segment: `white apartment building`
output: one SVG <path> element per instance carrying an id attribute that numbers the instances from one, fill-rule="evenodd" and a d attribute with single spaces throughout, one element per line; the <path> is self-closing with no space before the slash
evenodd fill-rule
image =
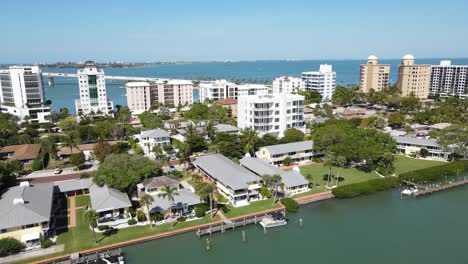
<path id="1" fill-rule="evenodd" d="M 273 79 L 272 86 L 273 93 L 288 93 L 290 94 L 301 90 L 303 85 L 302 84 L 302 80 L 300 77 L 292 76 L 280 76 L 282 77 L 275 78 Z"/>
<path id="2" fill-rule="evenodd" d="M 150 84 L 146 82 L 126 82 L 126 87 L 127 105 L 132 114 L 140 114 L 144 112 L 149 110 L 151 106 L 151 101 Z"/>
<path id="3" fill-rule="evenodd" d="M 103 116 L 111 113 L 113 109 L 113 105 L 112 101 L 108 101 L 107 97 L 105 79 L 104 71 L 96 67 L 95 63 L 91 61 L 87 61 L 84 68 L 78 70 L 78 78 L 80 94 L 80 99 L 75 101 L 75 105 L 77 114 L 89 115 L 93 114 L 97 116 Z"/>
<path id="4" fill-rule="evenodd" d="M 271 134 L 282 137 L 285 130 L 289 128 L 295 128 L 305 132 L 304 117 L 304 96 L 291 94 L 267 94 L 265 95 L 255 95 L 239 96 L 238 101 L 238 127 L 242 129 L 248 128 L 252 128 L 258 131 L 260 135 Z"/>
<path id="5" fill-rule="evenodd" d="M 430 95 L 439 95 L 442 97 L 451 97 L 468 98 L 468 65 L 451 65 L 451 60 L 444 60 L 440 62 L 440 65 L 431 65 Z"/>
<path id="6" fill-rule="evenodd" d="M 215 101 L 231 98 L 237 99 L 239 96 L 244 95 L 267 94 L 270 92 L 271 88 L 268 86 L 260 84 L 236 84 L 232 82 L 225 80 L 214 80 L 216 81 L 201 82 L 199 86 L 200 102 L 205 102 L 207 99 Z"/>
<path id="7" fill-rule="evenodd" d="M 332 65 L 324 64 L 326 65 L 320 65 L 319 71 L 305 72 L 302 73 L 303 86 L 303 90 L 307 90 L 316 91 L 320 93 L 322 97 L 322 101 L 330 101 L 335 91 L 336 85 L 336 72 L 332 71 Z"/>
<path id="8" fill-rule="evenodd" d="M 158 103 L 164 105 L 171 106 L 188 105 L 193 103 L 193 85 L 192 81 L 184 80 L 168 80 L 170 81 L 165 81 L 153 83 L 150 84 L 151 103 Z"/>
<path id="9" fill-rule="evenodd" d="M 36 66 L 10 66 L 8 70 L 0 70 L 0 102 L 1 104 L 0 109 L 2 113 L 9 113 L 18 117 L 23 121 L 27 119 L 32 122 L 37 122 L 41 123 L 48 122 L 47 117 L 50 113 L 50 108 L 45 103 L 45 97 L 42 82 L 42 74 L 40 68 Z"/>

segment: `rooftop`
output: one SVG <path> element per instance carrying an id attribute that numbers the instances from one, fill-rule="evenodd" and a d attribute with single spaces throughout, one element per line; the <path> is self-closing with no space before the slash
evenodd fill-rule
<path id="1" fill-rule="evenodd" d="M 124 208 L 128 208 L 132 206 L 129 198 L 127 194 L 118 190 L 111 188 L 106 185 L 104 185 L 101 187 L 94 184 L 89 187 L 91 203 L 92 208 L 97 212 L 102 212 Z"/>
<path id="2" fill-rule="evenodd" d="M 0 199 L 0 229 L 5 229 L 23 226 L 50 221 L 53 195 L 53 184 L 49 183 L 44 183 L 40 184 L 23 184 L 26 186 L 15 186 L 8 189 L 3 193 Z"/>
<path id="3" fill-rule="evenodd" d="M 164 186 L 171 186 L 179 184 L 179 182 L 175 177 L 171 175 L 167 176 L 163 175 L 165 176 L 152 177 L 145 180 L 142 183 L 146 190 L 147 189 L 152 189 Z"/>
<path id="4" fill-rule="evenodd" d="M 167 198 L 160 197 L 157 195 L 153 195 L 153 197 L 154 201 L 152 203 L 150 207 L 153 212 L 158 212 L 167 210 L 174 206 L 181 207 L 184 205 L 191 206 L 196 205 L 201 203 L 201 198 L 196 194 L 187 189 L 183 189 L 178 191 L 178 195 L 174 195 L 174 202 L 170 202 Z"/>
<path id="5" fill-rule="evenodd" d="M 232 188 L 233 190 L 244 189 L 248 187 L 248 183 L 262 180 L 261 178 L 243 167 L 224 156 L 220 154 L 211 154 L 208 155 L 197 157 L 194 163 L 196 166 L 205 172 L 210 176 L 223 184 Z"/>
<path id="6" fill-rule="evenodd" d="M 150 84 L 147 82 L 128 82 L 127 84 L 126 82 L 126 87 L 146 87 L 148 86 L 149 88 Z"/>
<path id="7" fill-rule="evenodd" d="M 215 103 L 223 105 L 233 105 L 237 104 L 237 99 L 233 98 L 229 98 L 225 99 L 217 100 Z"/>
<path id="8" fill-rule="evenodd" d="M 141 138 L 147 138 L 145 137 L 153 138 L 170 137 L 170 134 L 166 131 L 162 129 L 155 129 L 153 130 L 149 130 L 141 131 L 141 132 L 139 136 Z"/>
<path id="9" fill-rule="evenodd" d="M 404 144 L 416 145 L 421 146 L 440 147 L 440 146 L 437 141 L 438 140 L 433 139 L 419 138 L 410 137 L 398 136 L 393 136 L 397 143 Z"/>
<path id="10" fill-rule="evenodd" d="M 59 191 L 63 193 L 67 192 L 76 191 L 87 189 L 89 189 L 92 184 L 93 186 L 93 182 L 91 178 L 87 178 L 83 179 L 75 179 L 62 181 L 54 182 L 55 187 L 58 188 Z"/>
<path id="11" fill-rule="evenodd" d="M 238 132 L 240 131 L 240 128 L 227 124 L 216 124 L 218 125 L 214 125 L 214 129 L 219 133 L 221 132 L 221 133 Z"/>
<path id="12" fill-rule="evenodd" d="M 309 150 L 313 149 L 313 141 L 309 140 L 310 141 L 305 141 L 297 142 L 282 144 L 266 146 L 262 147 L 265 148 L 269 151 L 271 155 L 287 153 L 292 152 L 302 151 Z"/>
<path id="13" fill-rule="evenodd" d="M 7 146 L 0 148 L 0 154 L 14 153 L 10 159 L 13 160 L 31 160 L 37 158 L 39 154 L 40 149 L 40 145 L 38 144 L 25 144 L 21 145 L 13 145 Z"/>

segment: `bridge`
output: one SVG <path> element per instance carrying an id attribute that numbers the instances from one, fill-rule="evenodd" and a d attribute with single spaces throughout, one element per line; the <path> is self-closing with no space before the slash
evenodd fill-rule
<path id="1" fill-rule="evenodd" d="M 153 82 L 160 81 L 168 81 L 171 79 L 163 78 L 142 77 L 120 76 L 112 76 L 104 75 L 105 79 L 108 80 L 129 81 Z M 54 78 L 78 78 L 78 74 L 68 73 L 57 73 L 43 72 L 42 75 L 43 77 L 47 77 L 49 82 L 49 86 L 53 86 L 54 84 Z"/>

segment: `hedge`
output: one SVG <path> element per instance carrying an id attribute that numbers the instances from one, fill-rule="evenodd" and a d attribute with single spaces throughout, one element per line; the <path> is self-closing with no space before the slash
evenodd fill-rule
<path id="1" fill-rule="evenodd" d="M 196 217 L 200 217 L 198 218 L 204 217 L 206 212 L 210 209 L 209 206 L 210 205 L 204 204 L 200 204 L 202 205 L 198 205 L 195 209 L 195 213 Z"/>
<path id="2" fill-rule="evenodd" d="M 446 176 L 454 176 L 458 173 L 460 173 L 468 171 L 468 160 L 463 160 L 461 161 L 457 161 L 450 163 L 432 167 L 413 171 L 405 173 L 400 174 L 399 178 L 406 180 L 418 183 L 423 182 L 430 182 L 437 181 L 442 179 Z"/>
<path id="3" fill-rule="evenodd" d="M 4 238 L 0 239 L 0 257 L 8 256 L 11 255 L 19 253 L 24 247 L 25 247 L 23 243 L 22 243 L 16 239 L 9 237 Z"/>
<path id="4" fill-rule="evenodd" d="M 109 229 L 109 226 L 107 225 L 99 225 L 101 226 L 97 226 L 98 230 L 103 231 Z"/>
<path id="5" fill-rule="evenodd" d="M 136 220 L 132 218 L 133 219 L 129 219 L 127 222 L 128 225 L 134 225 L 138 222 Z"/>
<path id="6" fill-rule="evenodd" d="M 285 206 L 287 212 L 297 212 L 299 205 L 294 199 L 290 198 L 283 198 L 285 199 L 281 199 L 281 203 Z"/>
<path id="7" fill-rule="evenodd" d="M 146 216 L 143 211 L 139 210 L 137 212 L 137 218 L 138 222 L 142 222 L 146 221 Z"/>
<path id="8" fill-rule="evenodd" d="M 400 179 L 395 177 L 388 177 L 384 178 L 375 179 L 363 182 L 345 185 L 337 187 L 332 190 L 333 195 L 338 198 L 350 198 L 355 197 L 361 195 L 368 195 L 379 191 L 388 190 L 399 186 L 400 182 Z"/>

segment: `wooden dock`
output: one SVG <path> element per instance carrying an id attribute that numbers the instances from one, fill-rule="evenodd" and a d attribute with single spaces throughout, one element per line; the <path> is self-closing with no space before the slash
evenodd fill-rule
<path id="1" fill-rule="evenodd" d="M 416 183 L 406 180 L 402 180 L 403 183 L 409 186 L 417 187 L 419 191 L 420 190 L 424 190 L 428 188 L 427 187 L 420 184 Z"/>
<path id="2" fill-rule="evenodd" d="M 458 187 L 463 185 L 468 184 L 468 180 L 465 176 L 465 178 L 457 181 L 451 182 L 446 183 L 439 186 L 430 187 L 423 189 L 421 189 L 417 192 L 412 195 L 416 196 L 416 197 L 425 195 L 440 191 L 446 190 L 452 188 Z"/>
<path id="3" fill-rule="evenodd" d="M 285 216 L 286 214 L 284 207 L 279 209 L 271 210 L 268 212 L 264 212 L 260 214 L 255 214 L 244 217 L 238 218 L 231 220 L 226 220 L 220 224 L 207 227 L 208 228 L 198 229 L 196 232 L 196 236 L 200 238 L 202 236 L 206 235 L 210 235 L 213 233 L 219 232 L 223 233 L 227 230 L 234 230 L 239 227 L 243 227 L 250 224 L 256 224 L 269 214 L 276 212 L 282 212 Z"/>

